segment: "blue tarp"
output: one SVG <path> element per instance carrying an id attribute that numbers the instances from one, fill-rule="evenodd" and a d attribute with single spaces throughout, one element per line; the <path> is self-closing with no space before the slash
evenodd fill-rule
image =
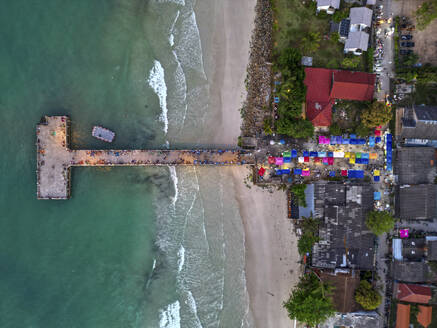
<path id="1" fill-rule="evenodd" d="M 356 136 L 355 134 L 354 134 L 350 134 L 350 138 L 354 138 L 355 140 Z"/>
<path id="2" fill-rule="evenodd" d="M 349 170 L 348 173 L 348 177 L 351 178 L 364 178 L 364 171 L 362 170 Z"/>
<path id="3" fill-rule="evenodd" d="M 328 152 L 327 155 L 327 157 L 333 157 L 333 155 L 334 157 L 333 152 Z"/>
<path id="4" fill-rule="evenodd" d="M 350 139 L 350 144 L 357 144 L 357 140 L 353 138 Z"/>
<path id="5" fill-rule="evenodd" d="M 297 152 L 294 148 L 291 152 L 291 157 L 293 158 L 297 157 Z"/>
<path id="6" fill-rule="evenodd" d="M 318 157 L 325 158 L 323 157 L 327 157 L 327 153 L 325 152 L 318 152 Z"/>
<path id="7" fill-rule="evenodd" d="M 369 159 L 363 158 L 356 158 L 355 161 L 356 164 L 369 164 Z"/>
<path id="8" fill-rule="evenodd" d="M 342 144 L 349 144 L 350 142 L 350 140 L 348 139 L 342 139 Z"/>
<path id="9" fill-rule="evenodd" d="M 277 174 L 275 175 L 282 175 L 282 170 L 281 169 L 277 169 L 275 173 Z"/>
<path id="10" fill-rule="evenodd" d="M 379 192 L 374 192 L 374 200 L 381 200 L 381 193 Z"/>
<path id="11" fill-rule="evenodd" d="M 303 151 L 303 157 L 309 157 L 309 152 L 307 151 Z"/>
<path id="12" fill-rule="evenodd" d="M 337 144 L 342 144 L 342 137 L 340 136 L 336 136 L 336 140 Z"/>
<path id="13" fill-rule="evenodd" d="M 336 176 L 336 172 L 334 171 L 330 171 L 329 174 L 330 177 L 335 177 Z"/>
<path id="14" fill-rule="evenodd" d="M 380 180 L 380 176 L 374 176 L 374 180 L 375 182 L 379 182 Z"/>
<path id="15" fill-rule="evenodd" d="M 291 163 L 291 157 L 284 157 L 283 159 L 284 163 Z"/>
<path id="16" fill-rule="evenodd" d="M 283 145 L 285 144 L 285 140 L 283 139 L 282 139 L 278 142 Z"/>
<path id="17" fill-rule="evenodd" d="M 282 174 L 290 174 L 291 170 L 290 172 L 290 169 L 282 169 L 281 172 L 282 170 Z"/>
<path id="18" fill-rule="evenodd" d="M 357 144 L 361 145 L 365 145 L 366 143 L 366 139 L 357 139 Z"/>
<path id="19" fill-rule="evenodd" d="M 375 137 L 375 143 L 377 143 L 381 142 L 381 137 Z"/>
<path id="20" fill-rule="evenodd" d="M 317 155 L 318 153 L 314 151 L 311 151 L 309 155 L 311 157 L 317 157 Z"/>
<path id="21" fill-rule="evenodd" d="M 295 168 L 293 171 L 294 175 L 301 175 L 302 173 L 302 169 L 298 168 Z"/>
<path id="22" fill-rule="evenodd" d="M 369 153 L 361 153 L 361 158 L 364 159 L 369 159 Z"/>
<path id="23" fill-rule="evenodd" d="M 336 140 L 335 136 L 331 136 L 330 139 L 330 144 L 332 145 L 336 145 Z"/>

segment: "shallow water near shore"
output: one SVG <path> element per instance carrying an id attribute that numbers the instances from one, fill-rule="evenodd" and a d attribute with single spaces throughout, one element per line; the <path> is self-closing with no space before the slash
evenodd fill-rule
<path id="1" fill-rule="evenodd" d="M 5 3 L 0 14 L 0 62 L 0 147 L 2 151 L 0 195 L 0 297 L 4 300 L 0 307 L 0 327 L 6 327 L 234 327 L 247 326 L 247 299 L 244 274 L 244 236 L 230 176 L 225 169 L 203 168 L 77 168 L 73 170 L 72 199 L 65 201 L 36 201 L 35 127 L 42 115 L 69 114 L 72 120 L 72 140 L 74 148 L 151 148 L 199 142 L 208 130 L 205 125 L 213 110 L 208 104 L 210 85 L 203 66 L 203 55 L 192 0 L 155 1 L 125 0 L 92 1 L 82 0 L 62 2 L 51 0 L 36 2 L 18 0 Z M 109 145 L 92 138 L 89 132 L 95 123 L 116 131 L 115 143 Z"/>

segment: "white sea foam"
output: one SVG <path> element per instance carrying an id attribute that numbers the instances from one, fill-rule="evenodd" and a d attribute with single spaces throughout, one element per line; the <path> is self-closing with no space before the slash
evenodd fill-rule
<path id="1" fill-rule="evenodd" d="M 167 87 L 165 83 L 165 79 L 164 70 L 160 62 L 155 59 L 154 65 L 149 74 L 148 82 L 150 86 L 158 96 L 161 109 L 160 119 L 164 124 L 163 130 L 166 134 L 168 131 L 168 119 L 167 114 L 168 116 L 167 101 Z"/>
<path id="2" fill-rule="evenodd" d="M 185 259 L 185 248 L 181 245 L 179 249 L 177 255 L 178 253 L 178 272 L 182 272 L 181 271 L 184 265 Z"/>
<path id="3" fill-rule="evenodd" d="M 179 17 L 180 13 L 179 9 L 176 14 L 176 16 L 172 24 L 170 29 L 169 42 L 172 47 L 174 46 L 174 35 L 173 33 L 175 25 Z"/>
<path id="4" fill-rule="evenodd" d="M 187 298 L 187 303 L 189 306 L 195 318 L 195 327 L 198 328 L 202 328 L 202 326 L 200 322 L 200 320 L 197 313 L 197 307 L 196 302 L 191 292 L 191 291 L 188 290 L 187 293 L 188 297 Z"/>
<path id="5" fill-rule="evenodd" d="M 185 0 L 157 0 L 157 2 L 162 3 L 174 3 L 178 5 L 185 6 Z"/>
<path id="6" fill-rule="evenodd" d="M 180 127 L 180 130 L 182 130 L 184 126 L 188 108 L 187 99 L 187 88 L 186 77 L 179 60 L 176 51 L 172 51 L 173 55 L 177 64 L 177 66 L 175 72 L 175 77 L 176 85 L 178 86 L 178 90 L 175 90 L 179 95 L 180 100 L 179 100 L 183 108 L 182 117 L 182 119 L 178 119 L 178 123 Z"/>
<path id="7" fill-rule="evenodd" d="M 184 67 L 188 67 L 193 69 L 200 73 L 202 77 L 206 80 L 206 75 L 204 70 L 203 61 L 202 49 L 200 35 L 196 19 L 195 11 L 192 11 L 191 13 L 182 19 L 177 29 L 175 29 L 175 33 L 178 38 L 178 41 L 175 48 L 176 48 L 179 57 Z"/>
<path id="8" fill-rule="evenodd" d="M 165 310 L 161 310 L 160 313 L 160 320 L 159 324 L 160 324 L 159 328 L 179 328 L 181 327 L 180 322 L 180 306 L 179 301 L 176 301 L 175 303 L 169 304 Z"/>
<path id="9" fill-rule="evenodd" d="M 172 199 L 172 204 L 174 207 L 178 199 L 178 193 L 179 195 L 178 186 L 178 179 L 176 170 L 175 166 L 169 166 L 170 175 L 173 182 L 175 191 L 174 195 Z"/>

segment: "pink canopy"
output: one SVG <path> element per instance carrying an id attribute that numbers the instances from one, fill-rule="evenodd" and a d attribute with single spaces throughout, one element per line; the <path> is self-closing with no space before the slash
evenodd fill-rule
<path id="1" fill-rule="evenodd" d="M 283 165 L 283 158 L 281 157 L 276 157 L 275 160 L 275 164 L 278 165 Z"/>
<path id="2" fill-rule="evenodd" d="M 310 170 L 308 169 L 303 169 L 302 172 L 302 176 L 310 176 Z"/>
<path id="3" fill-rule="evenodd" d="M 333 165 L 334 163 L 334 158 L 330 157 L 329 159 L 328 157 L 328 165 Z"/>
<path id="4" fill-rule="evenodd" d="M 409 229 L 400 229 L 400 237 L 403 238 L 408 238 L 409 236 Z"/>
<path id="5" fill-rule="evenodd" d="M 326 157 L 322 159 L 322 161 L 324 164 L 328 164 L 328 158 Z"/>
<path id="6" fill-rule="evenodd" d="M 325 137 L 326 136 L 319 136 L 319 144 L 328 144 L 330 143 L 330 139 Z"/>

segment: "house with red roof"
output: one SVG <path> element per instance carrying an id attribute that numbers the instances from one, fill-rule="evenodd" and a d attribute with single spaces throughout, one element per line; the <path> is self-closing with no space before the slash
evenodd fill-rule
<path id="1" fill-rule="evenodd" d="M 373 100 L 375 78 L 375 74 L 359 72 L 325 69 L 324 68 L 305 68 L 306 76 L 304 82 L 307 88 L 306 101 L 306 116 L 312 122 L 314 126 L 330 126 L 332 117 L 332 107 L 336 99 L 364 101 L 369 101 Z"/>
<path id="2" fill-rule="evenodd" d="M 432 296 L 430 287 L 415 284 L 395 283 L 395 297 L 400 301 L 413 303 L 417 303 L 428 304 Z"/>

